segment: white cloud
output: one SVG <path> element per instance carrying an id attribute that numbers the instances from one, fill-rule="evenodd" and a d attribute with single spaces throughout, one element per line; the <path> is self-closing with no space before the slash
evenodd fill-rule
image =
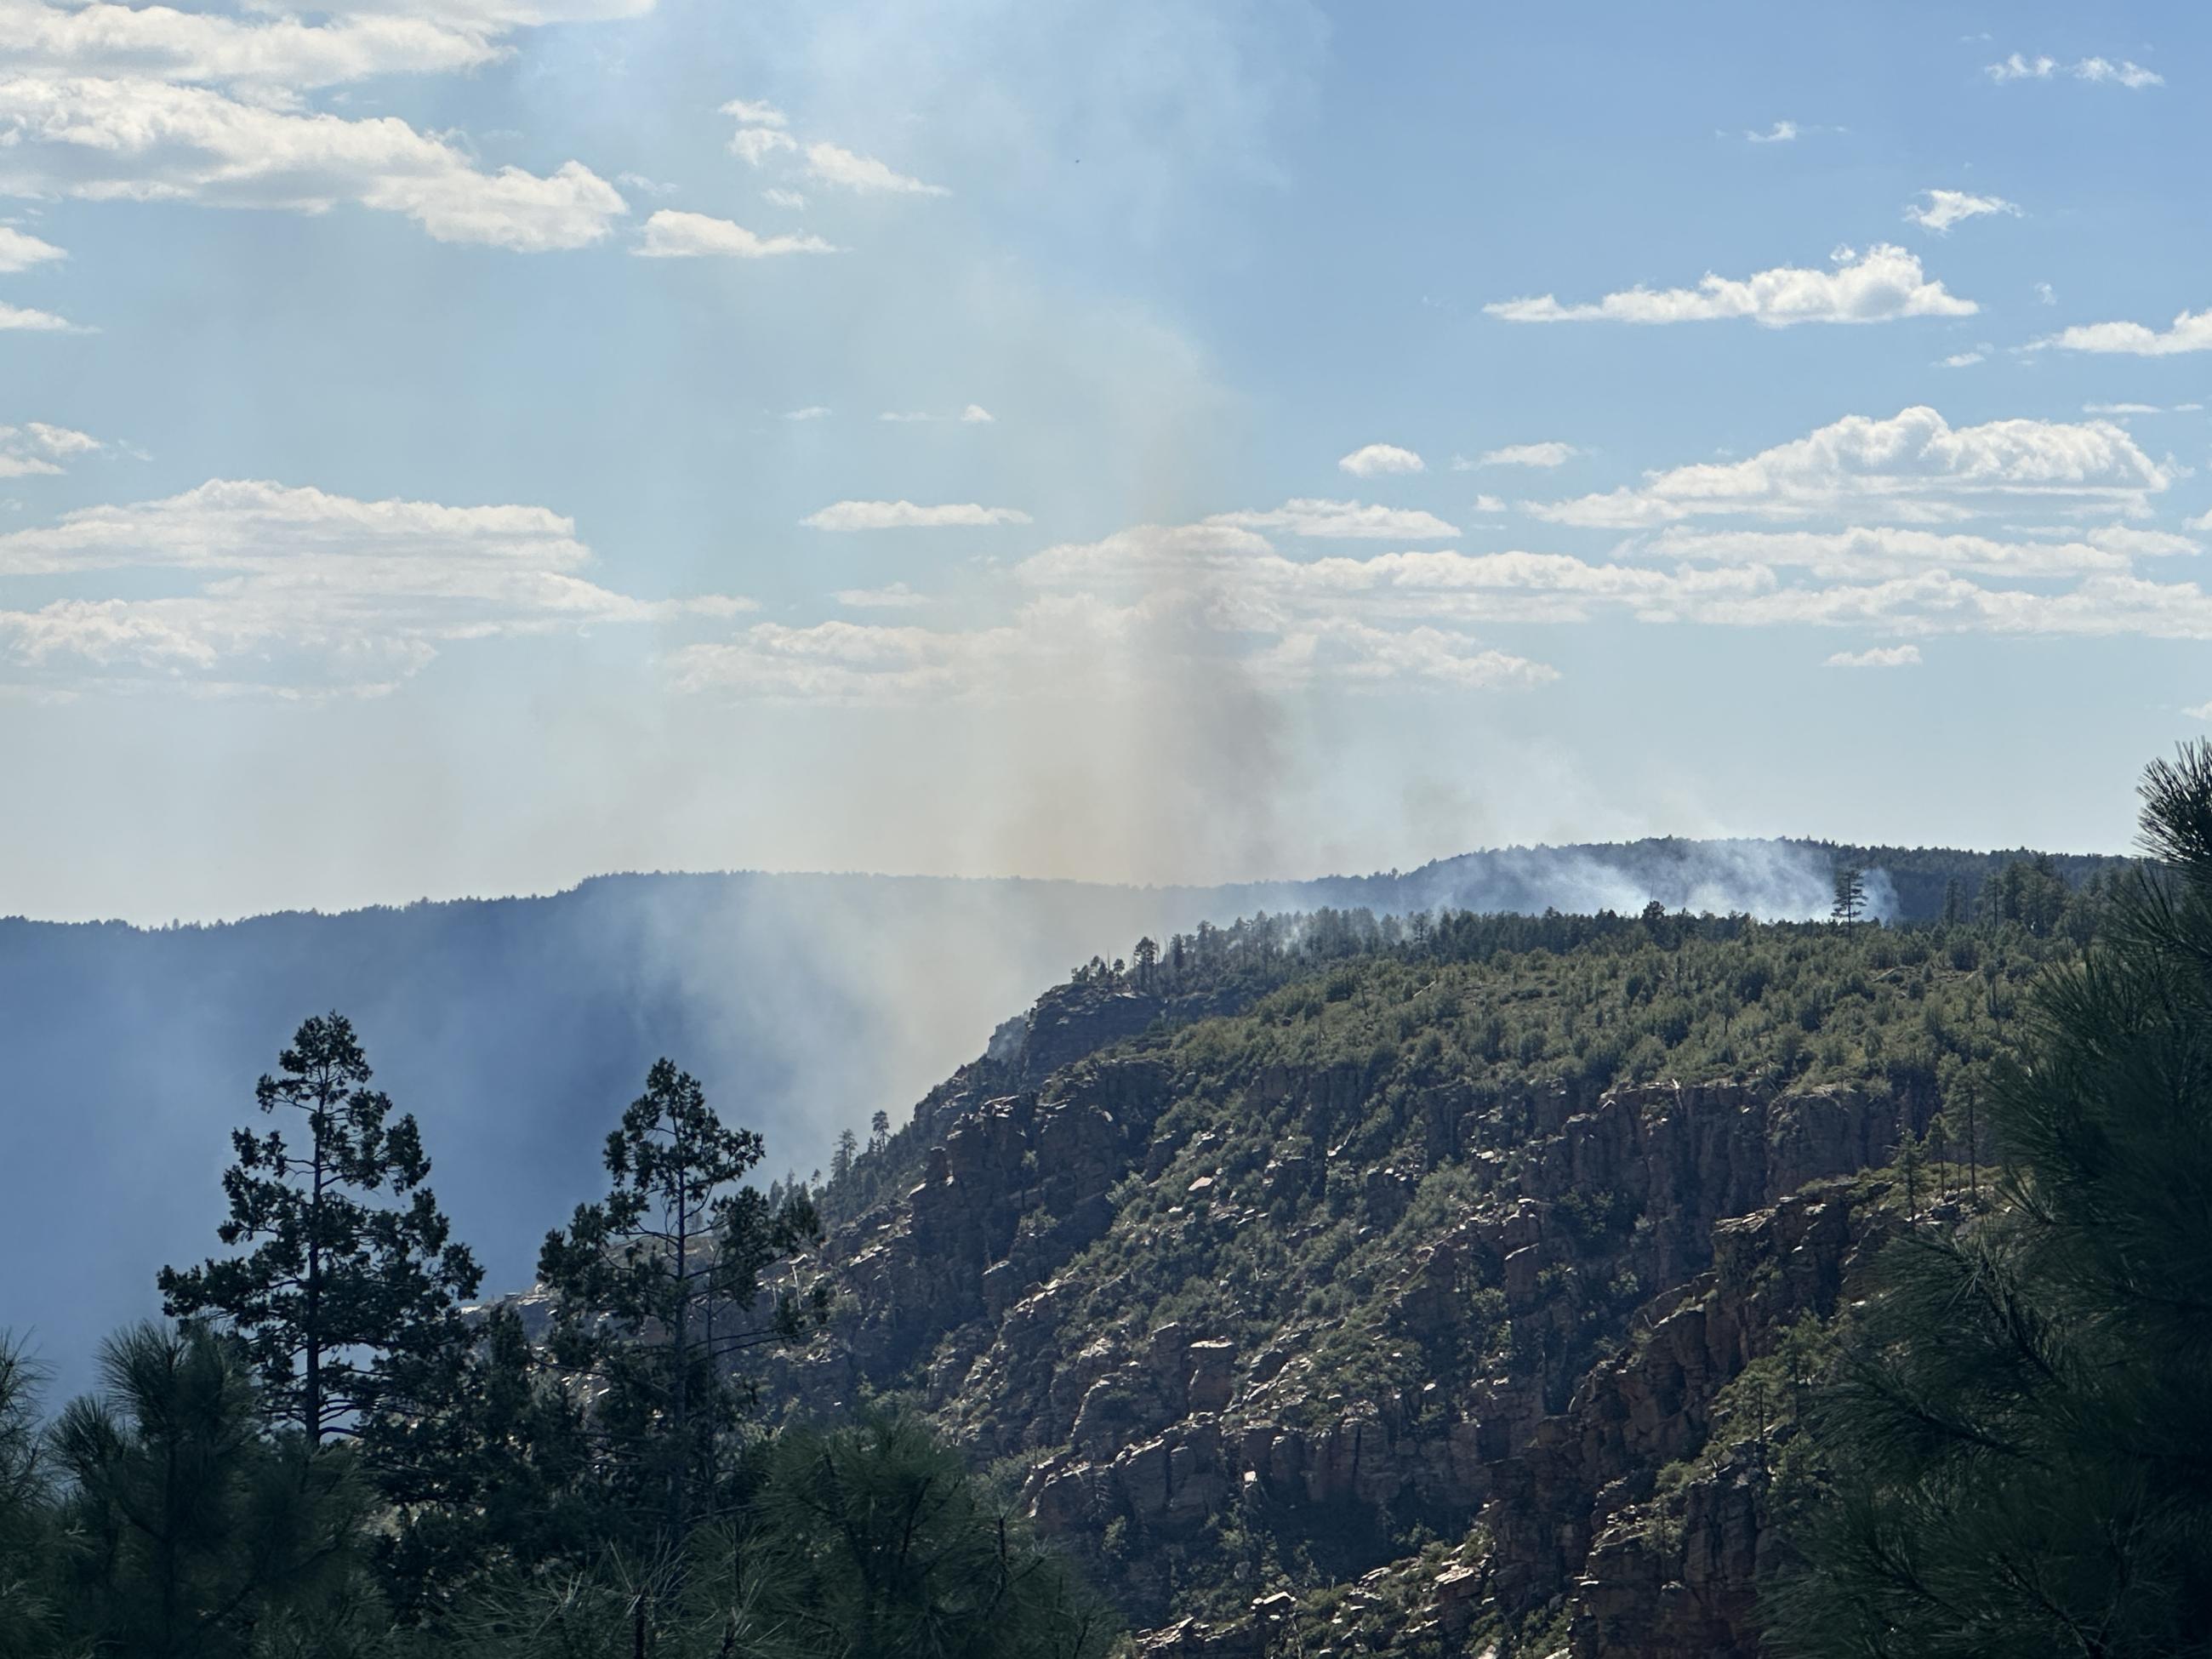
<path id="1" fill-rule="evenodd" d="M 787 116 L 779 107 L 768 102 L 732 100 L 720 106 L 720 112 L 734 117 L 741 125 L 781 129 L 788 125 Z"/>
<path id="2" fill-rule="evenodd" d="M 1548 468 L 1558 467 L 1580 453 L 1576 447 L 1563 441 L 1550 441 L 1508 446 L 1486 452 L 1480 459 L 1480 465 Z"/>
<path id="3" fill-rule="evenodd" d="M 2166 412 L 2160 405 L 2128 402 L 2115 403 L 2089 403 L 2082 404 L 2082 410 L 2085 414 L 2104 416 L 2123 416 L 2155 414 Z"/>
<path id="4" fill-rule="evenodd" d="M 1295 498 L 1277 509 L 1225 513 L 1211 516 L 1207 524 L 1259 531 L 1282 530 L 1303 538 L 1417 540 L 1447 539 L 1460 533 L 1455 526 L 1425 512 L 1314 498 Z"/>
<path id="5" fill-rule="evenodd" d="M 1998 83 L 2028 80 L 2048 81 L 2061 74 L 2087 82 L 2114 83 L 2131 90 L 2162 85 L 2163 76 L 2128 59 L 2115 61 L 2100 57 L 2086 58 L 2069 65 L 2045 55 L 2029 58 L 2015 52 L 2002 61 L 1985 66 L 1985 74 Z"/>
<path id="6" fill-rule="evenodd" d="M 2057 303 L 2055 290 L 2048 282 L 2037 282 L 2033 288 L 2039 303 L 2047 306 L 2054 306 Z"/>
<path id="7" fill-rule="evenodd" d="M 1655 290 L 1642 287 L 1610 294 L 1594 303 L 1563 305 L 1552 295 L 1490 303 L 1483 310 L 1508 321 L 1525 323 L 1593 321 L 1657 324 L 1748 318 L 1767 327 L 1803 323 L 1869 323 L 1923 316 L 1974 315 L 1978 304 L 1949 294 L 1941 281 L 1926 277 L 1917 256 L 1902 247 L 1881 243 L 1862 255 L 1847 247 L 1836 250 L 1833 270 L 1780 267 L 1737 280 L 1708 273 L 1695 288 Z"/>
<path id="8" fill-rule="evenodd" d="M 634 172 L 623 172 L 617 175 L 617 184 L 649 196 L 664 198 L 676 193 L 679 188 L 678 185 L 656 180 L 646 175 Z"/>
<path id="9" fill-rule="evenodd" d="M 53 313 L 30 308 L 15 307 L 5 301 L 0 301 L 0 331 L 19 330 L 30 331 L 72 332 L 82 331 L 65 319 Z"/>
<path id="10" fill-rule="evenodd" d="M 1921 192 L 1928 200 L 1905 206 L 1904 216 L 1910 222 L 1940 234 L 1969 218 L 1994 215 L 2021 216 L 2022 210 L 2016 204 L 1999 197 L 1977 195 L 1948 189 L 1932 188 Z"/>
<path id="11" fill-rule="evenodd" d="M 732 136 L 729 146 L 732 152 L 754 167 L 762 166 L 769 157 L 778 153 L 795 153 L 798 148 L 797 142 L 787 133 L 776 129 L 763 127 L 741 127 Z"/>
<path id="12" fill-rule="evenodd" d="M 614 187 L 574 161 L 543 177 L 515 167 L 482 172 L 451 142 L 421 133 L 393 116 L 349 120 L 328 113 L 300 113 L 239 101 L 211 89 L 152 81 L 25 76 L 0 79 L 0 194 L 194 202 L 211 205 L 322 212 L 343 202 L 406 215 L 437 240 L 536 252 L 584 246 L 604 237 L 628 208 Z"/>
<path id="13" fill-rule="evenodd" d="M 731 597 L 646 602 L 610 591 L 576 574 L 591 558 L 568 519 L 533 506 L 455 507 L 422 501 L 367 501 L 267 483 L 214 481 L 164 501 L 76 510 L 49 526 L 0 535 L 0 576 L 38 575 L 79 581 L 97 572 L 161 568 L 199 576 L 193 592 L 150 599 L 66 597 L 31 611 L 0 610 L 0 678 L 46 688 L 175 683 L 216 690 L 252 690 L 294 696 L 387 690 L 457 641 L 617 623 L 732 617 L 750 604 Z"/>
<path id="14" fill-rule="evenodd" d="M 369 15 L 338 18 L 324 26 L 308 25 L 290 15 L 258 22 L 212 12 L 104 3 L 67 7 L 35 0 L 0 0 L 0 69 L 69 76 L 87 76 L 252 88 L 283 94 L 351 82 L 381 75 L 447 73 L 477 69 L 506 54 L 495 40 L 501 26 L 472 22 L 458 25 L 424 15 Z"/>
<path id="15" fill-rule="evenodd" d="M 970 403 L 964 407 L 959 417 L 962 423 L 975 424 L 995 423 L 995 417 L 987 410 L 979 404 Z"/>
<path id="16" fill-rule="evenodd" d="M 1211 665 L 1234 672 L 1241 683 L 1280 689 L 1324 682 L 1355 691 L 1409 685 L 1456 690 L 1531 688 L 1558 678 L 1549 666 L 1492 649 L 1463 633 L 1427 623 L 1391 629 L 1348 617 L 1316 616 L 1275 630 L 1261 644 L 1192 594 L 1170 591 L 1117 604 L 1089 593 L 1044 594 L 1023 604 L 1005 624 L 962 630 L 832 621 L 805 628 L 757 623 L 728 643 L 694 645 L 675 654 L 671 665 L 679 690 L 769 700 L 872 704 L 1038 697 L 1085 700 L 1132 693 L 1172 665 Z"/>
<path id="17" fill-rule="evenodd" d="M 1886 647 L 1875 647 L 1856 653 L 1840 652 L 1832 654 L 1825 659 L 1824 666 L 1854 669 L 1877 669 L 1917 665 L 1922 660 L 1918 647 L 1908 644 Z"/>
<path id="18" fill-rule="evenodd" d="M 56 475 L 64 471 L 64 462 L 102 450 L 106 446 L 85 433 L 43 422 L 31 422 L 21 427 L 0 426 L 0 477 Z"/>
<path id="19" fill-rule="evenodd" d="M 949 190 L 896 172 L 880 161 L 826 142 L 815 142 L 805 146 L 807 175 L 822 183 L 863 192 L 908 193 L 940 197 L 950 195 Z"/>
<path id="20" fill-rule="evenodd" d="M 1551 503 L 1524 503 L 1524 510 L 1551 522 L 1596 527 L 1636 527 L 1723 513 L 1793 519 L 1845 511 L 1906 521 L 1955 520 L 1995 507 L 2035 501 L 2063 508 L 2142 512 L 2147 497 L 2167 488 L 2171 477 L 2141 449 L 2125 429 L 2108 422 L 2063 422 L 2014 418 L 1954 429 L 1935 409 L 1920 405 L 1887 418 L 1853 416 L 1741 461 L 1695 464 L 1649 475 L 1643 485 Z"/>
<path id="21" fill-rule="evenodd" d="M 639 257 L 662 258 L 717 257 L 757 258 L 797 253 L 836 252 L 835 246 L 817 235 L 787 234 L 763 236 L 732 222 L 691 212 L 660 209 L 653 214 L 645 225 L 642 241 L 631 251 Z"/>
<path id="22" fill-rule="evenodd" d="M 833 411 L 828 407 L 820 405 L 808 405 L 784 412 L 783 419 L 793 422 L 808 422 L 828 417 Z"/>
<path id="23" fill-rule="evenodd" d="M 1385 443 L 1370 443 L 1340 458 L 1337 465 L 1341 471 L 1358 477 L 1419 473 L 1425 470 L 1425 462 L 1416 452 Z"/>
<path id="24" fill-rule="evenodd" d="M 2092 57 L 2075 64 L 2074 71 L 2077 78 L 2093 82 L 2113 82 L 2130 90 L 2164 84 L 2163 77 L 2155 72 L 2125 59 L 2115 63 L 2100 57 Z"/>
<path id="25" fill-rule="evenodd" d="M 802 210 L 807 205 L 807 198 L 803 193 L 779 187 L 768 187 L 761 192 L 763 198 L 773 205 L 790 210 Z"/>
<path id="26" fill-rule="evenodd" d="M 1748 141 L 1756 143 L 1771 143 L 1792 142 L 1800 136 L 1800 129 L 1796 122 L 1786 119 L 1778 119 L 1768 131 L 1762 132 L 1747 130 L 1743 136 Z"/>
<path id="27" fill-rule="evenodd" d="M 9 227 L 0 225 L 0 274 L 17 274 L 41 263 L 63 259 L 67 257 L 64 251 L 40 239 Z"/>
<path id="28" fill-rule="evenodd" d="M 2196 313 L 2181 312 L 2164 332 L 2133 321 L 2115 321 L 2068 327 L 2055 337 L 2036 343 L 2081 352 L 2158 356 L 2212 349 L 2212 308 Z"/>
<path id="29" fill-rule="evenodd" d="M 968 503 L 923 506 L 901 500 L 894 501 L 840 501 L 799 520 L 803 526 L 828 531 L 846 532 L 902 528 L 971 527 L 1029 524 L 1030 516 L 1018 509 Z"/>
<path id="30" fill-rule="evenodd" d="M 1808 569 L 1826 578 L 1867 578 L 1931 570 L 1958 570 L 2020 579 L 2050 579 L 2130 569 L 2136 558 L 2195 555 L 2199 545 L 2184 537 L 2110 526 L 2082 536 L 2014 540 L 1896 526 L 1857 526 L 1837 532 L 1692 529 L 1676 525 L 1662 532 L 1639 550 L 1656 557 Z"/>
<path id="31" fill-rule="evenodd" d="M 1987 354 L 1980 348 L 1962 352 L 1952 354 L 1940 360 L 1937 366 L 1951 368 L 1961 368 L 1976 365 L 1984 361 Z"/>
<path id="32" fill-rule="evenodd" d="M 2181 710 L 2185 714 L 2196 719 L 2212 721 L 2212 701 L 2208 701 L 2206 703 Z"/>
<path id="33" fill-rule="evenodd" d="M 834 596 L 839 605 L 855 609 L 902 609 L 919 607 L 928 604 L 927 597 L 915 591 L 903 582 L 896 582 L 887 586 L 872 589 L 849 589 L 838 591 Z"/>
<path id="34" fill-rule="evenodd" d="M 1502 498 L 1488 494 L 1480 494 L 1476 497 L 1473 506 L 1475 512 L 1486 514 L 1502 514 L 1508 511 L 1508 505 Z"/>

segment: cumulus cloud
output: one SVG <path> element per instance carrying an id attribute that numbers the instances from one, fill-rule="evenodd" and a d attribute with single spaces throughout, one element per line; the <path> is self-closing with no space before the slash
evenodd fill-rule
<path id="1" fill-rule="evenodd" d="M 145 503 L 81 508 L 52 524 L 0 535 L 0 576 L 60 577 L 74 583 L 94 573 L 161 568 L 198 577 L 192 592 L 149 599 L 64 597 L 35 610 L 0 610 L 0 676 L 40 687 L 162 684 L 299 695 L 388 690 L 457 641 L 611 623 L 734 616 L 750 603 L 730 596 L 646 602 L 611 591 L 577 574 L 591 559 L 569 520 L 539 507 L 464 507 L 410 501 L 368 501 L 259 481 L 213 481 L 180 495 Z"/>
<path id="2" fill-rule="evenodd" d="M 826 142 L 815 142 L 805 146 L 806 174 L 821 183 L 860 192 L 903 193 L 941 197 L 951 194 L 948 189 L 901 173 L 878 160 Z"/>
<path id="3" fill-rule="evenodd" d="M 1508 446 L 1486 452 L 1480 457 L 1480 465 L 1550 468 L 1563 465 L 1580 453 L 1576 447 L 1563 441 L 1550 441 Z"/>
<path id="4" fill-rule="evenodd" d="M 995 422 L 995 417 L 987 410 L 979 404 L 970 403 L 965 406 L 958 418 L 964 424 L 988 424 Z"/>
<path id="5" fill-rule="evenodd" d="M 2016 52 L 1999 62 L 1985 65 L 1985 72 L 1993 82 L 2048 81 L 2062 76 L 2092 82 L 2109 82 L 2133 90 L 2163 85 L 2163 76 L 2130 60 L 2112 60 L 2101 57 L 2088 57 L 2067 65 L 2045 54 L 2031 58 Z"/>
<path id="6" fill-rule="evenodd" d="M 17 274 L 39 264 L 66 258 L 65 252 L 60 248 L 13 228 L 0 225 L 0 274 Z"/>
<path id="7" fill-rule="evenodd" d="M 729 143 L 732 152 L 756 168 L 782 155 L 799 159 L 805 176 L 822 185 L 857 192 L 948 196 L 948 189 L 898 172 L 880 160 L 823 139 L 803 143 L 788 131 L 788 120 L 781 111 L 770 105 L 735 99 L 721 106 L 721 112 L 734 117 L 738 124 Z M 771 198 L 786 206 L 803 206 L 805 197 L 787 190 L 769 191 Z"/>
<path id="8" fill-rule="evenodd" d="M 2080 352 L 2153 356 L 2176 355 L 2212 349 L 2212 308 L 2195 313 L 2181 312 L 2164 331 L 2132 321 L 2114 321 L 2072 326 L 2039 343 Z"/>
<path id="9" fill-rule="evenodd" d="M 867 704 L 1044 697 L 1090 700 L 1133 691 L 1137 678 L 1181 665 L 1233 666 L 1246 683 L 1276 690 L 1326 682 L 1352 691 L 1411 685 L 1462 691 L 1539 686 L 1558 677 L 1551 667 L 1491 648 L 1463 632 L 1424 623 L 1407 629 L 1386 629 L 1348 617 L 1316 617 L 1286 628 L 1257 647 L 1192 594 L 1170 592 L 1121 603 L 1087 593 L 1043 594 L 1020 605 L 1006 623 L 962 630 L 832 621 L 802 628 L 757 623 L 728 642 L 690 646 L 672 659 L 676 684 L 688 691 L 764 699 Z"/>
<path id="10" fill-rule="evenodd" d="M 351 120 L 323 112 L 303 113 L 241 101 L 210 88 L 154 81 L 32 76 L 0 78 L 0 194 L 176 201 L 318 213 L 345 202 L 410 216 L 434 239 L 535 252 L 585 246 L 603 238 L 628 207 L 614 187 L 574 161 L 543 177 L 514 167 L 483 172 L 452 142 L 422 133 L 393 116 Z"/>
<path id="11" fill-rule="evenodd" d="M 800 520 L 803 526 L 840 532 L 906 528 L 974 527 L 1029 524 L 1030 515 L 1018 509 L 969 503 L 921 506 L 904 500 L 890 501 L 848 500 L 834 503 Z"/>
<path id="12" fill-rule="evenodd" d="M 1341 457 L 1337 465 L 1341 471 L 1358 477 L 1419 473 L 1425 470 L 1425 461 L 1415 451 L 1384 443 L 1370 443 Z"/>
<path id="13" fill-rule="evenodd" d="M 788 126 L 787 117 L 779 107 L 765 101 L 739 100 L 731 100 L 720 107 L 720 112 L 734 117 L 741 125 L 781 129 Z"/>
<path id="14" fill-rule="evenodd" d="M 1950 368 L 1963 368 L 1978 364 L 1986 360 L 1986 352 L 1979 348 L 1949 355 L 1940 360 L 1937 366 Z"/>
<path id="15" fill-rule="evenodd" d="M 799 422 L 814 421 L 828 417 L 833 412 L 828 406 L 817 405 L 808 405 L 786 411 L 782 416 L 785 420 Z"/>
<path id="16" fill-rule="evenodd" d="M 32 308 L 17 307 L 0 301 L 0 331 L 18 331 L 51 332 L 81 332 L 76 325 L 59 315 Z"/>
<path id="17" fill-rule="evenodd" d="M 1708 273 L 1695 288 L 1656 290 L 1641 286 L 1605 295 L 1596 302 L 1563 305 L 1553 294 L 1486 304 L 1486 313 L 1515 323 L 1600 321 L 1655 325 L 1746 318 L 1773 328 L 1802 323 L 1874 323 L 1912 317 L 1972 315 L 1979 310 L 1976 302 L 1950 294 L 1941 281 L 1927 277 L 1917 256 L 1895 245 L 1879 244 L 1861 254 L 1847 247 L 1837 249 L 1830 270 L 1779 266 L 1739 280 Z"/>
<path id="18" fill-rule="evenodd" d="M 1778 119 L 1765 132 L 1747 130 L 1743 136 L 1747 141 L 1756 143 L 1771 143 L 1793 142 L 1800 136 L 1800 128 L 1796 122 L 1786 119 Z"/>
<path id="19" fill-rule="evenodd" d="M 1208 524 L 1258 531 L 1281 530 L 1303 538 L 1413 540 L 1444 539 L 1459 535 L 1456 527 L 1426 512 L 1314 498 L 1294 498 L 1279 508 L 1233 512 L 1213 515 Z"/>
<path id="20" fill-rule="evenodd" d="M 2191 708 L 2185 708 L 2182 712 L 2188 716 L 2200 720 L 2212 721 L 2212 701 L 2209 701 L 2205 703 Z"/>
<path id="21" fill-rule="evenodd" d="M 807 198 L 802 192 L 774 186 L 762 190 L 763 199 L 773 205 L 789 210 L 803 210 L 807 204 Z"/>
<path id="22" fill-rule="evenodd" d="M 1955 225 L 1971 218 L 1993 215 L 2021 216 L 2022 210 L 2014 203 L 2001 198 L 1937 188 L 1921 192 L 1926 200 L 1908 204 L 1903 212 L 1908 221 L 1939 234 L 1945 234 Z"/>
<path id="23" fill-rule="evenodd" d="M 756 258 L 792 254 L 837 252 L 834 246 L 817 235 L 787 234 L 763 236 L 733 222 L 692 212 L 663 210 L 654 212 L 647 222 L 641 243 L 631 251 L 639 257 L 659 258 L 713 257 Z"/>
<path id="24" fill-rule="evenodd" d="M 1550 503 L 1524 503 L 1524 509 L 1549 522 L 1589 526 L 1633 528 L 1709 514 L 1744 514 L 1785 519 L 1850 511 L 1894 520 L 1942 520 L 2031 501 L 2062 507 L 2143 512 L 2147 496 L 2166 489 L 2172 479 L 2124 428 L 2108 422 L 2064 422 L 2016 418 L 1954 429 L 1933 408 L 1917 405 L 1886 419 L 1854 415 L 1741 461 L 1696 464 L 1650 474 L 1642 485 Z"/>
<path id="25" fill-rule="evenodd" d="M 64 472 L 65 461 L 100 451 L 106 446 L 83 432 L 34 421 L 21 427 L 0 426 L 0 477 L 54 475 Z"/>
<path id="26" fill-rule="evenodd" d="M 283 94 L 343 84 L 381 75 L 447 73 L 477 69 L 505 55 L 496 38 L 505 25 L 477 21 L 457 22 L 425 15 L 369 14 L 339 17 L 325 25 L 309 25 L 291 15 L 257 21 L 214 12 L 109 3 L 59 6 L 43 0 L 0 0 L 0 66 L 10 70 L 222 85 Z"/>
<path id="27" fill-rule="evenodd" d="M 1824 666 L 1857 669 L 1892 668 L 1920 665 L 1922 659 L 1918 647 L 1908 644 L 1885 647 L 1875 647 L 1858 652 L 1838 652 L 1826 658 Z"/>

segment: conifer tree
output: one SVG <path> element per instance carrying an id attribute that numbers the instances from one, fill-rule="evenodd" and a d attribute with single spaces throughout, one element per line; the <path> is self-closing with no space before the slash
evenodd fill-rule
<path id="1" fill-rule="evenodd" d="M 296 1431 L 284 1445 L 263 1439 L 250 1372 L 228 1343 L 202 1326 L 139 1324 L 111 1338 L 100 1356 L 103 1392 L 66 1407 L 53 1432 L 57 1458 L 73 1484 L 66 1518 L 70 1546 L 63 1578 L 73 1626 L 90 1652 L 153 1659 L 243 1659 L 273 1624 L 305 1634 L 308 1651 L 331 1651 L 355 1604 L 368 1496 L 343 1449 L 313 1455 Z"/>
<path id="2" fill-rule="evenodd" d="M 1956 1231 L 1913 1225 L 1881 1258 L 1881 1291 L 1855 1315 L 1847 1362 L 1812 1412 L 1821 1489 L 1796 1535 L 1805 1559 L 1775 1593 L 1775 1638 L 1789 1655 L 1850 1656 L 2069 1653 L 2123 1659 L 2212 1653 L 2212 745 L 2199 744 L 2148 769 L 2142 839 L 2151 860 L 2110 902 L 2105 939 L 2076 964 L 2045 973 L 2016 1023 L 2019 1050 L 1982 1106 L 2004 1164 L 1993 1212 Z"/>
<path id="3" fill-rule="evenodd" d="M 756 1315 L 763 1270 L 811 1239 L 818 1230 L 811 1199 L 795 1183 L 775 1209 L 757 1190 L 738 1184 L 763 1154 L 757 1133 L 722 1124 L 697 1081 L 664 1058 L 651 1066 L 645 1090 L 608 1137 L 603 1160 L 613 1182 L 605 1200 L 579 1206 L 567 1231 L 550 1233 L 540 1254 L 539 1279 L 560 1299 L 551 1348 L 556 1364 L 589 1380 L 595 1426 L 615 1450 L 605 1464 L 632 1517 L 671 1547 L 714 1507 L 717 1449 L 734 1423 L 737 1401 L 726 1368 L 736 1351 L 796 1334 L 803 1323 L 796 1298 L 781 1295 L 765 1321 Z"/>
<path id="4" fill-rule="evenodd" d="M 260 1378 L 260 1405 L 274 1421 L 297 1425 L 311 1443 L 373 1428 L 377 1418 L 422 1410 L 425 1393 L 468 1336 L 458 1304 L 477 1290 L 482 1273 L 468 1249 L 451 1241 L 449 1225 L 424 1183 L 431 1169 L 412 1115 L 393 1116 L 390 1097 L 368 1087 L 373 1074 L 349 1021 L 336 1013 L 307 1018 L 255 1093 L 263 1114 L 287 1113 L 302 1133 L 234 1131 L 236 1161 L 222 1177 L 229 1213 L 216 1231 L 223 1244 L 251 1248 L 185 1270 L 165 1267 L 158 1277 L 166 1311 L 173 1317 L 215 1317 L 240 1339 Z"/>
<path id="5" fill-rule="evenodd" d="M 1866 896 L 1863 871 L 1856 866 L 1846 864 L 1838 867 L 1834 875 L 1832 919 L 1846 923 L 1857 921 L 1863 909 Z"/>

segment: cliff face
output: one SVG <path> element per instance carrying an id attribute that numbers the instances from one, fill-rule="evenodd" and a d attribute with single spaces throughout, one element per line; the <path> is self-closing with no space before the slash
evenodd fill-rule
<path id="1" fill-rule="evenodd" d="M 1723 1397 L 1803 1314 L 1830 1312 L 1879 1208 L 1846 1181 L 1929 1127 L 1934 1091 L 1881 1079 L 1808 1086 L 1777 1079 L 1615 1085 L 1475 1061 L 1425 1034 L 1447 1024 L 1498 1049 L 1483 984 L 1431 981 L 1336 994 L 1289 1016 L 1278 1005 L 1162 1031 L 1158 1000 L 1085 988 L 1060 994 L 924 1104 L 910 1182 L 836 1231 L 828 1254 L 843 1299 L 831 1339 L 783 1363 L 770 1389 L 817 1408 L 891 1389 L 917 1398 L 982 1463 L 1010 1459 L 1040 1527 L 1074 1547 L 1164 1652 L 1255 1654 L 1313 1620 L 1382 1650 L 1453 1652 L 1478 1633 L 1544 1623 L 1577 1656 L 1752 1653 L 1751 1606 L 1763 1551 L 1765 1426 L 1735 1451 Z M 1290 1041 L 1284 1030 L 1380 1023 L 1394 1042 Z"/>

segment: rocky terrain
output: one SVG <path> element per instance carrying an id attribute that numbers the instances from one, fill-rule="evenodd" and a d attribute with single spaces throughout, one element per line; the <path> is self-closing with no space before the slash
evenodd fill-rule
<path id="1" fill-rule="evenodd" d="M 1775 1548 L 1768 1480 L 1791 1434 L 1791 1367 L 1898 1208 L 1884 1166 L 1901 1146 L 1952 1133 L 1943 1094 L 1976 1060 L 1973 1000 L 1996 981 L 1931 949 L 1813 929 L 1747 977 L 1756 944 L 1648 939 L 1437 964 L 1378 954 L 1270 988 L 1177 998 L 1097 983 L 1062 987 L 922 1103 L 911 1126 L 832 1191 L 828 1261 L 840 1310 L 827 1339 L 779 1363 L 768 1390 L 794 1409 L 826 1409 L 890 1393 L 918 1405 L 1015 1486 L 1042 1528 L 1077 1552 L 1162 1656 L 1344 1651 L 1682 1656 L 1756 1652 L 1755 1586 Z"/>

